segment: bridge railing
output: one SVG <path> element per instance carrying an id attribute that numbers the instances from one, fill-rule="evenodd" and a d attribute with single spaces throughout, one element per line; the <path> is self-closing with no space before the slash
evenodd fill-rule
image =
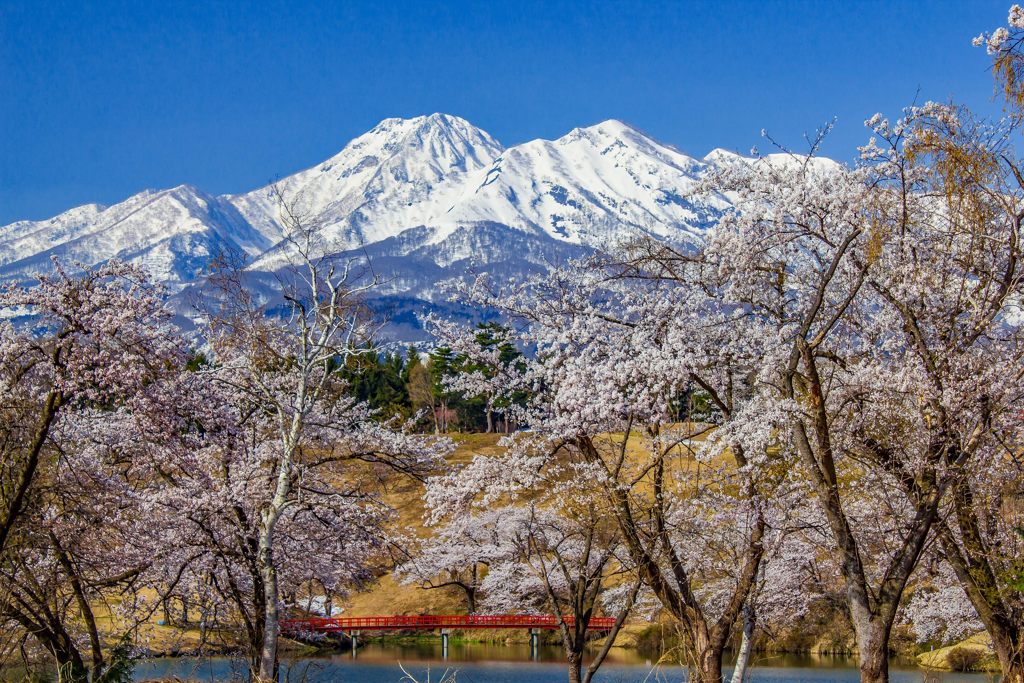
<path id="1" fill-rule="evenodd" d="M 558 629 L 560 620 L 554 615 L 392 615 L 388 616 L 376 616 L 291 619 L 281 620 L 280 625 L 283 632 L 309 631 L 320 632 L 374 630 L 430 630 L 444 628 L 493 629 L 502 628 L 525 628 Z M 611 617 L 592 617 L 588 624 L 588 630 L 611 630 L 616 620 Z M 562 617 L 568 626 L 574 626 L 574 618 L 570 616 Z"/>

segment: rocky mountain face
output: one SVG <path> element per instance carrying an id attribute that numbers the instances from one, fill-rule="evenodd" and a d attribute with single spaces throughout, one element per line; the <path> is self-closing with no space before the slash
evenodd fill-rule
<path id="1" fill-rule="evenodd" d="M 197 291 L 213 259 L 227 252 L 245 261 L 255 287 L 265 276 L 288 266 L 295 256 L 288 233 L 287 211 L 316 227 L 319 248 L 332 254 L 368 257 L 386 282 L 380 293 L 380 303 L 397 322 L 392 329 L 400 336 L 416 336 L 412 313 L 427 306 L 443 306 L 437 283 L 475 271 L 513 277 L 586 253 L 631 233 L 648 233 L 680 244 L 695 243 L 729 206 L 726 197 L 695 198 L 693 188 L 707 168 L 736 156 L 716 150 L 703 159 L 693 159 L 616 120 L 573 130 L 555 141 L 537 140 L 507 148 L 459 116 L 435 114 L 411 119 L 387 119 L 349 143 L 334 157 L 264 188 L 243 194 L 211 196 L 188 184 L 162 191 L 145 191 L 112 206 L 84 205 L 43 221 L 20 221 L 0 228 L 0 279 L 25 279 L 49 266 L 51 256 L 90 265 L 115 257 L 140 264 L 178 296 Z"/>

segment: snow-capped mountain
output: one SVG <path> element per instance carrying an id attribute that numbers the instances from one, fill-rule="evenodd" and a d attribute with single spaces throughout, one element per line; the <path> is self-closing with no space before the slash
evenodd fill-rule
<path id="1" fill-rule="evenodd" d="M 387 119 L 349 143 L 334 157 L 267 187 L 237 195 L 212 196 L 188 185 L 161 191 L 145 191 L 111 207 L 89 204 L 44 221 L 21 221 L 0 228 L 0 278 L 22 279 L 47 266 L 50 255 L 90 265 L 115 257 L 140 263 L 174 292 L 195 288 L 218 253 L 242 254 L 254 275 L 286 267 L 292 257 L 285 235 L 289 227 L 279 197 L 298 215 L 315 224 L 323 249 L 331 253 L 361 253 L 373 259 L 375 271 L 386 276 L 385 296 L 407 309 L 423 301 L 436 301 L 436 283 L 472 269 L 513 276 L 579 255 L 632 232 L 644 232 L 680 243 L 694 242 L 729 207 L 726 198 L 695 198 L 694 185 L 709 166 L 732 162 L 737 156 L 716 150 L 703 159 L 694 159 L 614 119 L 573 131 L 554 141 L 536 140 L 505 149 L 490 135 L 457 116 L 437 114 L 409 119 Z"/>
<path id="2" fill-rule="evenodd" d="M 319 165 L 279 181 L 276 186 L 287 203 L 294 203 L 296 211 L 315 220 L 319 225 L 323 242 L 339 250 L 372 244 L 397 234 L 401 229 L 431 224 L 450 207 L 470 173 L 491 166 L 503 147 L 489 135 L 463 119 L 445 114 L 434 114 L 412 119 L 386 119 L 365 134 L 353 140 L 338 154 Z M 250 222 L 264 232 L 281 234 L 286 227 L 279 202 L 266 187 L 252 192 L 228 198 Z M 257 264 L 256 268 L 273 268 L 287 262 L 287 256 L 278 249 L 269 251 Z"/>
<path id="3" fill-rule="evenodd" d="M 183 185 L 169 190 L 145 191 L 111 207 L 92 204 L 75 208 L 46 221 L 22 221 L 0 228 L 0 278 L 23 279 L 50 266 L 49 258 L 55 254 L 63 260 L 91 265 L 116 257 L 141 264 L 157 279 L 173 290 L 204 275 L 213 257 L 225 252 L 243 254 L 255 259 L 274 244 L 272 237 L 258 232 L 226 198 L 207 195 L 193 186 Z"/>
<path id="4" fill-rule="evenodd" d="M 625 229 L 641 230 L 675 240 L 695 237 L 718 217 L 725 203 L 711 205 L 691 198 L 693 187 L 705 164 L 651 139 L 619 121 L 612 120 L 586 128 L 577 128 L 556 141 L 536 140 L 506 150 L 492 165 L 470 178 L 465 192 L 439 224 L 455 227 L 481 221 L 506 225 L 526 231 L 539 231 L 566 242 L 595 246 L 622 234 Z"/>

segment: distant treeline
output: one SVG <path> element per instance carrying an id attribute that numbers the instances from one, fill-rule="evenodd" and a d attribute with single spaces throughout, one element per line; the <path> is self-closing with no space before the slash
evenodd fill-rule
<path id="1" fill-rule="evenodd" d="M 421 431 L 450 432 L 512 432 L 518 427 L 508 408 L 513 404 L 524 406 L 529 396 L 523 391 L 510 400 L 503 397 L 489 400 L 486 396 L 451 388 L 459 377 L 477 373 L 488 379 L 500 372 L 524 372 L 524 352 L 512 342 L 509 328 L 497 322 L 477 323 L 475 338 L 480 350 L 491 353 L 499 367 L 473 360 L 468 353 L 458 353 L 444 345 L 428 350 L 411 344 L 404 350 L 384 350 L 372 344 L 366 345 L 366 352 L 350 358 L 341 373 L 354 397 L 369 404 L 382 419 L 417 417 L 417 426 Z M 673 405 L 676 421 L 717 422 L 719 417 L 706 392 L 689 385 L 679 396 Z"/>

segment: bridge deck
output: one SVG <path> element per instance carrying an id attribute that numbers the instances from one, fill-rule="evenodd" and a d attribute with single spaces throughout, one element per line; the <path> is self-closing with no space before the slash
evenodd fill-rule
<path id="1" fill-rule="evenodd" d="M 444 628 L 476 629 L 520 628 L 558 629 L 559 618 L 549 615 L 395 615 L 391 616 L 374 616 L 296 619 L 280 620 L 281 631 L 344 632 L 371 630 L 432 630 Z M 616 620 L 611 617 L 592 617 L 588 624 L 588 630 L 611 630 Z M 567 616 L 564 620 L 571 626 L 574 622 L 573 617 Z"/>

